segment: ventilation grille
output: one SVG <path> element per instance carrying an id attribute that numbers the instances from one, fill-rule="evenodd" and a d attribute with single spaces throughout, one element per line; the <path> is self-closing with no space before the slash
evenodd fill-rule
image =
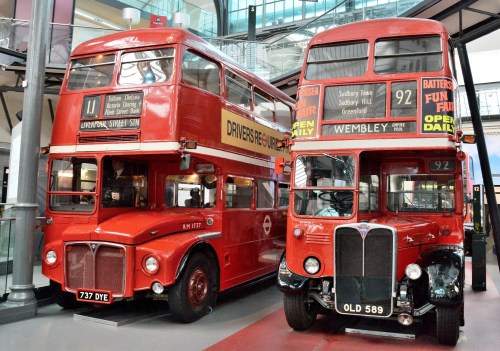
<path id="1" fill-rule="evenodd" d="M 94 136 L 80 136 L 79 139 L 79 143 L 85 144 L 86 143 L 95 143 L 118 142 L 135 142 L 139 140 L 139 135 L 137 134 L 127 134 L 123 135 L 112 135 L 106 136 L 108 135 Z"/>

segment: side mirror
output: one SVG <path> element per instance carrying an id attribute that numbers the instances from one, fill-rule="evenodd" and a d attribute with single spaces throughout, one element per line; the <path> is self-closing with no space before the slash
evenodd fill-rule
<path id="1" fill-rule="evenodd" d="M 190 169 L 190 165 L 191 155 L 189 154 L 182 154 L 181 156 L 180 165 L 180 169 L 181 171 L 185 171 Z"/>

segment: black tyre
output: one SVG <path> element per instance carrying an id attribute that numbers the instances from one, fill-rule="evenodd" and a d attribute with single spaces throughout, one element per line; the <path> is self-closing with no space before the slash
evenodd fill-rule
<path id="1" fill-rule="evenodd" d="M 309 329 L 314 323 L 318 313 L 319 307 L 318 303 L 313 300 L 307 298 L 307 292 L 296 294 L 284 294 L 284 308 L 286 319 L 290 327 L 298 331 L 304 331 Z"/>
<path id="2" fill-rule="evenodd" d="M 210 312 L 215 305 L 218 290 L 217 283 L 216 268 L 204 254 L 196 253 L 189 260 L 184 271 L 179 279 L 173 287 L 169 289 L 168 296 L 168 301 L 171 314 L 178 320 L 184 323 L 190 323 L 199 319 Z"/>
<path id="3" fill-rule="evenodd" d="M 450 307 L 439 306 L 436 310 L 436 334 L 438 342 L 441 344 L 452 346 L 456 345 L 459 337 L 459 329 L 461 317 L 461 310 L 460 306 L 456 306 Z"/>
<path id="4" fill-rule="evenodd" d="M 56 303 L 63 308 L 67 309 L 71 309 L 76 308 L 82 305 L 76 298 L 75 294 L 70 293 L 63 291 L 61 285 L 57 282 L 50 280 L 50 287 L 52 295 Z"/>

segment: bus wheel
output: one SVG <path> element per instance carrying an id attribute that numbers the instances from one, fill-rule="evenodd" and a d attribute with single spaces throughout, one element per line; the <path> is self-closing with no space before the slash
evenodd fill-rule
<path id="1" fill-rule="evenodd" d="M 298 331 L 304 331 L 310 328 L 315 322 L 318 312 L 319 307 L 318 303 L 307 298 L 307 292 L 296 294 L 284 294 L 284 307 L 286 319 L 290 327 Z"/>
<path id="2" fill-rule="evenodd" d="M 61 307 L 67 309 L 72 309 L 81 306 L 80 302 L 76 300 L 75 294 L 70 293 L 63 291 L 61 285 L 54 281 L 50 280 L 50 289 L 55 302 Z"/>
<path id="3" fill-rule="evenodd" d="M 460 306 L 449 307 L 439 306 L 436 310 L 436 333 L 438 341 L 441 344 L 453 346 L 457 343 L 459 337 L 460 313 Z"/>
<path id="4" fill-rule="evenodd" d="M 179 279 L 173 287 L 169 289 L 168 300 L 170 311 L 175 318 L 184 323 L 189 323 L 197 320 L 209 313 L 215 304 L 217 293 L 216 279 L 214 273 L 216 271 L 206 256 L 200 253 L 195 253 L 189 260 L 184 271 Z"/>

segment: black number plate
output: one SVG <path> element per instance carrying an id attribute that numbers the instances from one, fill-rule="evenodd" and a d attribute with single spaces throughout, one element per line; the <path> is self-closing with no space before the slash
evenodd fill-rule
<path id="1" fill-rule="evenodd" d="M 108 304 L 112 303 L 112 298 L 113 300 L 112 294 L 110 291 L 88 290 L 78 289 L 76 295 L 76 299 L 79 301 L 91 302 L 104 304 Z"/>

